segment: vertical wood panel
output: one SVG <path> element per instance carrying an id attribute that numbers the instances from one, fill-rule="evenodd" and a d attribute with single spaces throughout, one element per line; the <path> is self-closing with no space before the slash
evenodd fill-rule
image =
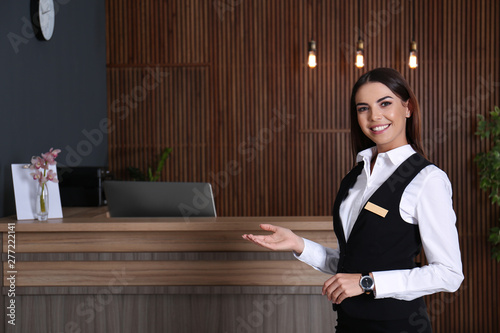
<path id="1" fill-rule="evenodd" d="M 487 195 L 479 190 L 474 156 L 490 144 L 474 137 L 477 113 L 485 114 L 500 102 L 499 26 L 496 22 L 500 14 L 499 1 L 415 0 L 415 37 L 418 44 L 419 67 L 412 71 L 406 66 L 411 35 L 411 2 L 404 0 L 361 0 L 361 23 L 357 16 L 357 1 L 255 0 L 196 0 L 158 1 L 106 0 L 109 118 L 115 128 L 109 132 L 109 162 L 111 170 L 119 177 L 126 177 L 126 166 L 147 167 L 165 145 L 174 149 L 161 180 L 180 181 L 209 181 L 214 187 L 219 215 L 329 215 L 339 182 L 353 164 L 349 139 L 349 100 L 351 87 L 361 74 L 374 67 L 389 66 L 401 71 L 414 89 L 423 113 L 423 139 L 429 158 L 447 172 L 452 183 L 466 279 L 458 293 L 427 296 L 435 332 L 500 332 L 498 266 L 491 259 L 486 239 L 489 228 L 497 224 L 498 210 L 489 203 Z M 360 32 L 365 42 L 366 68 L 359 70 L 353 64 L 356 42 Z M 318 67 L 311 70 L 306 66 L 307 42 L 315 38 L 318 48 Z M 138 96 L 151 69 L 166 73 L 161 83 Z"/>
<path id="2" fill-rule="evenodd" d="M 127 294 L 67 295 L 16 295 L 16 307 L 19 318 L 27 318 L 27 320 L 17 320 L 15 325 L 6 325 L 5 333 L 46 332 L 79 332 L 83 333 L 106 332 L 134 333 L 139 332 L 253 332 L 268 333 L 331 332 L 334 326 L 336 317 L 329 307 L 319 306 L 326 303 L 321 295 L 302 295 L 282 294 L 280 290 L 274 290 L 274 294 L 265 291 L 260 294 L 246 294 L 237 289 L 233 294 L 224 293 L 218 294 L 175 294 L 167 295 L 159 294 L 131 295 Z M 297 311 L 303 312 L 303 316 L 296 316 Z M 318 315 L 322 316 L 323 320 L 317 320 Z"/>

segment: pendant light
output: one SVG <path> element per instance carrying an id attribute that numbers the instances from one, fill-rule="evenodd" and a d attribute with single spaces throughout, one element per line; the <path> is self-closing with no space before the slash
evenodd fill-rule
<path id="1" fill-rule="evenodd" d="M 358 22 L 360 34 L 358 38 L 356 51 L 355 66 L 358 68 L 363 68 L 364 66 L 364 43 L 361 37 L 361 13 L 360 0 L 358 0 Z"/>
<path id="2" fill-rule="evenodd" d="M 412 70 L 418 67 L 417 58 L 417 44 L 415 40 L 415 0 L 410 0 L 412 3 L 412 40 L 410 45 L 409 66 Z"/>
<path id="3" fill-rule="evenodd" d="M 308 44 L 308 65 L 310 68 L 314 68 L 317 66 L 316 55 L 316 42 L 313 40 L 311 40 Z"/>

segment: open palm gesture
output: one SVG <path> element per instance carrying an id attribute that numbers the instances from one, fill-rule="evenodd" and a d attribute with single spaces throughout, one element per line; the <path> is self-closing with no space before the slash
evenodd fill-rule
<path id="1" fill-rule="evenodd" d="M 263 247 L 267 248 L 271 250 L 284 251 L 294 251 L 298 254 L 302 253 L 304 247 L 304 243 L 303 239 L 295 234 L 290 230 L 282 227 L 276 226 L 269 224 L 261 224 L 260 227 L 262 230 L 273 232 L 269 235 L 261 235 L 245 234 L 241 237 L 256 244 Z"/>

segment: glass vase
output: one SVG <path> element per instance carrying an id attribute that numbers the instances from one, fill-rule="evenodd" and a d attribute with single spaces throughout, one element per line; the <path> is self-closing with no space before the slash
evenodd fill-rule
<path id="1" fill-rule="evenodd" d="M 48 187 L 46 183 L 42 184 L 39 184 L 37 188 L 36 201 L 36 211 L 37 219 L 40 221 L 45 221 L 48 219 L 49 203 L 49 196 Z"/>

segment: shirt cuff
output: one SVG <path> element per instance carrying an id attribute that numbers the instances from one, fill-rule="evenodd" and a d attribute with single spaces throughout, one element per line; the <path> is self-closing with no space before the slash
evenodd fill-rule
<path id="1" fill-rule="evenodd" d="M 405 290 L 406 286 L 405 280 L 402 273 L 401 275 L 399 271 L 381 271 L 377 272 L 372 272 L 375 284 L 375 289 L 376 291 L 374 295 L 376 299 L 391 297 L 395 293 Z"/>
<path id="2" fill-rule="evenodd" d="M 317 247 L 319 247 L 321 251 L 322 246 L 319 244 L 311 241 L 305 238 L 303 238 L 304 244 L 304 248 L 301 254 L 300 255 L 293 251 L 293 255 L 299 260 L 307 263 L 313 260 L 315 252 L 319 250 L 318 249 Z"/>
<path id="3" fill-rule="evenodd" d="M 303 252 L 299 255 L 294 252 L 294 256 L 299 260 L 311 266 L 315 269 L 327 274 L 336 274 L 336 272 L 339 254 L 338 249 L 332 249 L 304 238 L 304 248 Z"/>

